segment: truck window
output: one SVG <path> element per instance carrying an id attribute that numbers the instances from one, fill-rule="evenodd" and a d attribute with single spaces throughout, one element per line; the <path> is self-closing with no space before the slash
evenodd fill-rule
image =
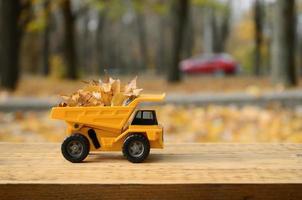
<path id="1" fill-rule="evenodd" d="M 144 111 L 143 114 L 143 119 L 149 120 L 153 120 L 153 113 L 150 111 Z"/>
<path id="2" fill-rule="evenodd" d="M 135 118 L 141 119 L 141 114 L 142 112 L 141 111 L 137 111 Z"/>
<path id="3" fill-rule="evenodd" d="M 141 110 L 139 112 L 138 110 L 131 124 L 134 125 L 155 125 L 159 124 L 157 122 L 155 111 L 151 110 L 144 110 L 146 111 Z"/>

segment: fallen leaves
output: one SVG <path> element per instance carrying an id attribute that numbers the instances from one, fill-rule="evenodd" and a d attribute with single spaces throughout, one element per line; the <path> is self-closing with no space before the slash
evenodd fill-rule
<path id="1" fill-rule="evenodd" d="M 167 105 L 158 109 L 158 118 L 160 123 L 164 125 L 166 141 L 181 142 L 225 142 L 246 143 L 269 142 L 302 142 L 302 109 L 298 106 L 292 109 L 275 106 L 265 108 L 247 105 L 242 107 L 230 106 L 225 106 L 211 105 L 203 107 L 193 106 L 181 106 Z"/>
<path id="2" fill-rule="evenodd" d="M 159 123 L 163 125 L 164 131 L 165 142 L 223 142 L 246 143 L 269 142 L 285 142 L 302 143 L 302 107 L 298 106 L 290 109 L 277 106 L 268 108 L 264 108 L 253 106 L 244 106 L 240 107 L 232 106 L 223 106 L 211 105 L 203 107 L 197 106 L 185 106 L 166 105 L 162 106 L 151 107 L 156 110 Z M 51 120 L 49 117 L 49 112 L 24 112 L 0 113 L 0 141 L 15 141 L 26 142 L 41 141 L 62 142 L 65 135 L 65 126 L 64 122 L 57 120 Z"/>
<path id="3" fill-rule="evenodd" d="M 86 85 L 86 87 L 82 88 L 70 95 L 62 95 L 63 102 L 58 105 L 62 107 L 68 106 L 70 107 L 81 106 L 121 106 L 125 105 L 130 101 L 134 99 L 139 96 L 143 89 L 137 88 L 137 77 L 136 77 L 123 87 L 121 87 L 121 83 L 119 79 L 114 79 L 106 73 L 104 79 L 97 81 L 93 80 L 89 82 L 84 82 Z"/>

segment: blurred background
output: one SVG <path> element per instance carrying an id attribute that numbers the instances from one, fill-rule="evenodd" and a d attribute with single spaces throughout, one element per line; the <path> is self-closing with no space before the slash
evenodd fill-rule
<path id="1" fill-rule="evenodd" d="M 113 78 L 120 78 L 124 84 L 138 74 L 138 85 L 146 93 L 155 93 L 166 92 L 168 96 L 165 105 L 152 106 L 157 110 L 159 121 L 164 125 L 166 141 L 171 142 L 235 142 L 244 143 L 267 142 L 302 142 L 302 86 L 300 81 L 302 74 L 302 0 L 132 0 L 0 0 L 0 141 L 12 142 L 61 142 L 64 137 L 64 122 L 49 120 L 49 108 L 59 102 L 59 95 L 69 94 L 84 86 L 82 80 L 99 79 L 106 68 Z"/>

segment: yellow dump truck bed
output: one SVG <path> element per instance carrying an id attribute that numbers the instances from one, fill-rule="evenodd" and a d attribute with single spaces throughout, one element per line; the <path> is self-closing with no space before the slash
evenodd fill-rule
<path id="1" fill-rule="evenodd" d="M 83 124 L 90 126 L 101 127 L 113 129 L 122 129 L 129 118 L 134 111 L 138 104 L 142 102 L 153 102 L 162 101 L 165 97 L 165 93 L 160 95 L 141 95 L 135 99 L 129 104 L 126 106 L 111 106 L 113 107 L 105 106 L 83 107 L 56 107 L 52 108 L 51 114 L 51 118 L 63 120 L 67 122 Z"/>

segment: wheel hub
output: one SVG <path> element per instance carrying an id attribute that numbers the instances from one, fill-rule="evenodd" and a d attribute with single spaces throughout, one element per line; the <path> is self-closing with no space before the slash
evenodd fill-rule
<path id="1" fill-rule="evenodd" d="M 80 142 L 76 141 L 71 141 L 68 146 L 67 150 L 70 155 L 74 157 L 77 157 L 81 155 L 83 151 L 83 146 Z"/>
<path id="2" fill-rule="evenodd" d="M 136 157 L 138 157 L 142 155 L 144 151 L 144 146 L 142 142 L 138 141 L 135 141 L 131 143 L 129 148 L 129 152 L 131 156 Z"/>

